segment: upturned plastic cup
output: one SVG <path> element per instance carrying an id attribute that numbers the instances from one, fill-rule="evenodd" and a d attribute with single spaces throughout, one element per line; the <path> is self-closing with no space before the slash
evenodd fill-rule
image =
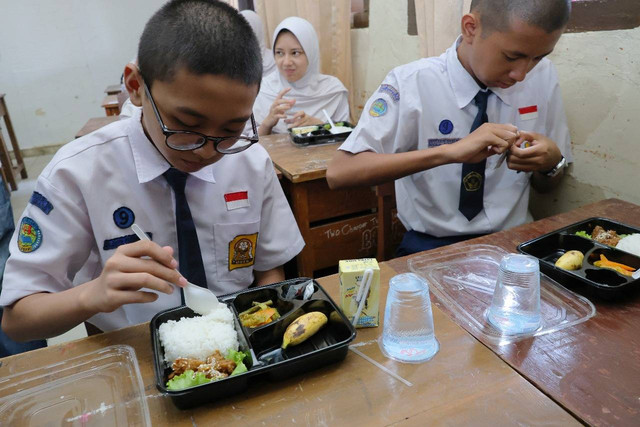
<path id="1" fill-rule="evenodd" d="M 382 353 L 387 357 L 404 363 L 421 363 L 429 360 L 439 351 L 439 344 L 434 333 L 433 319 L 428 284 L 424 279 L 412 273 L 396 275 L 390 280 L 386 303 L 383 327 L 383 333 L 378 342 Z"/>
<path id="2" fill-rule="evenodd" d="M 518 254 L 508 254 L 503 257 L 500 264 L 497 280 L 491 304 L 487 312 L 487 321 L 504 334 L 510 335 L 527 333 L 538 329 L 541 324 L 540 303 L 540 275 L 538 259 L 530 256 Z"/>

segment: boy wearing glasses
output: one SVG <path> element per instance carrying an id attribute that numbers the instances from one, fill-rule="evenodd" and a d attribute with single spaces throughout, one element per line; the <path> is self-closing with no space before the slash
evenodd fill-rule
<path id="1" fill-rule="evenodd" d="M 23 340 L 55 336 L 86 320 L 105 331 L 147 321 L 157 312 L 181 304 L 181 288 L 188 282 L 207 287 L 219 295 L 285 279 L 281 266 L 301 251 L 304 243 L 265 150 L 256 143 L 258 139 L 251 111 L 262 75 L 260 47 L 248 23 L 233 8 L 213 0 L 173 0 L 161 8 L 147 23 L 139 44 L 138 65 L 128 64 L 125 69 L 125 82 L 133 104 L 142 107 L 131 118 L 114 123 L 63 147 L 39 177 L 36 189 L 14 235 L 0 302 L 5 308 L 2 328 L 14 339 Z M 147 232 L 153 241 L 139 241 L 130 228 L 134 222 Z M 241 135 L 247 121 L 254 127 L 248 136 Z"/>

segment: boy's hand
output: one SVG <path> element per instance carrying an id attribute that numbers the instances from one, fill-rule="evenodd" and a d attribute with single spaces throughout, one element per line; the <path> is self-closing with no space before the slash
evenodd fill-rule
<path id="1" fill-rule="evenodd" d="M 546 171 L 550 170 L 560 162 L 562 154 L 554 141 L 541 134 L 530 132 L 521 131 L 520 136 L 514 145 L 511 147 L 507 162 L 509 168 L 515 170 L 528 172 L 535 171 Z"/>
<path id="2" fill-rule="evenodd" d="M 150 241 L 139 241 L 118 247 L 113 256 L 108 259 L 100 276 L 89 283 L 81 298 L 81 303 L 91 312 L 112 312 L 124 304 L 153 302 L 158 298 L 157 294 L 141 290 L 143 288 L 151 289 L 168 294 L 174 293 L 170 282 L 183 287 L 188 283 L 176 270 L 177 262 L 173 257 L 173 251 L 171 247 L 160 247 L 157 243 Z"/>
<path id="3" fill-rule="evenodd" d="M 477 163 L 494 154 L 500 154 L 509 149 L 517 141 L 518 129 L 514 125 L 506 124 L 484 123 L 471 134 L 455 143 L 450 145 L 453 162 L 460 163 Z"/>
<path id="4" fill-rule="evenodd" d="M 315 117 L 307 115 L 304 111 L 299 111 L 291 117 L 283 121 L 289 125 L 291 125 L 287 127 L 291 128 L 304 126 L 317 125 L 324 123 L 323 121 Z"/>
<path id="5" fill-rule="evenodd" d="M 275 126 L 280 119 L 286 119 L 286 111 L 292 108 L 296 101 L 295 99 L 283 99 L 283 96 L 291 90 L 290 87 L 282 90 L 271 105 L 269 113 L 262 123 L 271 128 Z"/>

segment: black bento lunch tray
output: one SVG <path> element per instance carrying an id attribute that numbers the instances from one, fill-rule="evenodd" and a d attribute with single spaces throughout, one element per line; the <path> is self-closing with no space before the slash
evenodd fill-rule
<path id="1" fill-rule="evenodd" d="M 348 137 L 355 126 L 349 122 L 345 121 L 333 123 L 337 126 L 351 127 L 350 131 L 337 134 L 332 134 L 328 129 L 332 126 L 328 123 L 319 124 L 319 129 L 311 132 L 297 135 L 292 132 L 292 128 L 288 130 L 293 143 L 297 145 L 313 145 L 333 143 L 343 141 Z M 300 126 L 304 128 L 309 126 Z"/>
<path id="2" fill-rule="evenodd" d="M 265 377 L 270 380 L 279 380 L 345 359 L 348 349 L 348 345 L 356 336 L 355 329 L 335 303 L 316 281 L 308 278 L 298 278 L 266 286 L 257 287 L 236 293 L 219 297 L 219 301 L 229 306 L 235 317 L 235 325 L 241 350 L 251 355 L 243 361 L 249 370 L 244 373 L 179 391 L 167 390 L 166 384 L 171 368 L 165 364 L 163 350 L 159 337 L 158 329 L 161 324 L 169 320 L 178 320 L 184 317 L 194 317 L 198 315 L 185 306 L 170 309 L 156 314 L 150 323 L 156 385 L 159 390 L 169 396 L 178 408 L 185 409 L 240 393 L 248 388 L 249 383 L 261 377 Z M 313 311 L 323 312 L 329 320 L 324 327 L 305 342 L 282 351 L 283 360 L 266 362 L 263 357 L 271 351 L 278 349 L 281 345 L 283 335 L 288 325 L 301 315 Z M 272 300 L 281 317 L 277 320 L 265 325 L 254 328 L 242 327 L 238 319 L 238 313 L 250 308 L 252 301 L 262 302 Z M 315 287 L 313 295 L 307 300 L 284 298 L 289 286 L 308 282 L 312 280 Z"/>
<path id="3" fill-rule="evenodd" d="M 634 293 L 640 289 L 640 279 L 635 280 L 631 277 L 625 276 L 610 269 L 596 267 L 592 264 L 600 259 L 600 254 L 604 254 L 609 260 L 627 265 L 634 268 L 640 268 L 640 257 L 574 234 L 578 231 L 584 231 L 591 235 L 595 227 L 599 225 L 606 230 L 613 230 L 620 234 L 627 234 L 640 233 L 640 229 L 605 218 L 593 217 L 576 223 L 520 244 L 517 249 L 522 253 L 539 258 L 541 271 L 561 284 L 567 287 L 573 288 L 577 291 L 606 299 L 614 299 Z M 569 250 L 578 250 L 584 254 L 584 260 L 581 269 L 572 271 L 562 269 L 554 265 L 557 259 Z"/>

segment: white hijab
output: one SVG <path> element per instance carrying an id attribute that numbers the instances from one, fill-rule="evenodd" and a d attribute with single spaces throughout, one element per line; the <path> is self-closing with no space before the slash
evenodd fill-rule
<path id="1" fill-rule="evenodd" d="M 278 35 L 283 30 L 287 30 L 294 34 L 304 51 L 309 63 L 305 75 L 298 81 L 291 83 L 278 71 L 263 77 L 261 87 L 254 105 L 255 120 L 259 123 L 268 115 L 271 106 L 278 95 L 284 88 L 291 87 L 290 91 L 283 97 L 287 99 L 296 99 L 296 103 L 286 114 L 292 115 L 299 111 L 303 111 L 307 114 L 318 118 L 324 121 L 324 115 L 321 109 L 325 109 L 334 121 L 343 121 L 349 119 L 348 93 L 343 84 L 334 76 L 319 74 L 319 44 L 317 35 L 311 23 L 299 17 L 288 17 L 280 23 L 273 33 L 272 52 Z M 287 133 L 287 124 L 280 120 L 273 129 L 273 133 Z"/>
<path id="2" fill-rule="evenodd" d="M 263 77 L 276 70 L 276 65 L 274 59 L 273 53 L 270 49 L 266 48 L 262 21 L 257 13 L 251 10 L 242 10 L 240 13 L 249 23 L 259 42 L 262 56 L 263 68 Z"/>

